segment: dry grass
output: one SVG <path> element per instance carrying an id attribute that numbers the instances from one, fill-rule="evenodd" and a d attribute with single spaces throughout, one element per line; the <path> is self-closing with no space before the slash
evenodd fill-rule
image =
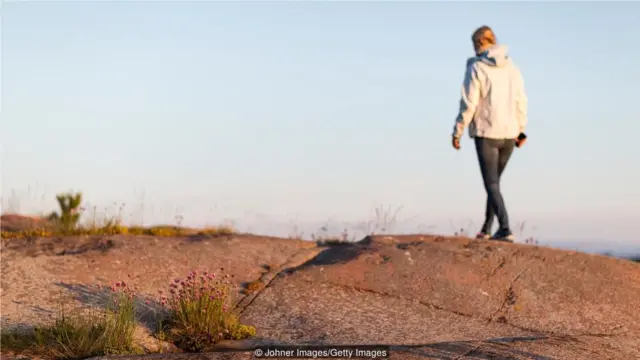
<path id="1" fill-rule="evenodd" d="M 161 237 L 190 236 L 193 235 L 213 237 L 234 235 L 234 229 L 228 226 L 212 227 L 204 229 L 192 229 L 173 226 L 157 226 L 144 228 L 142 227 L 131 227 L 116 225 L 93 228 L 78 228 L 70 230 L 51 228 L 28 229 L 17 231 L 0 231 L 0 237 L 3 239 L 21 239 L 37 237 L 54 237 L 72 235 L 127 235 L 147 235 Z"/>
<path id="2" fill-rule="evenodd" d="M 118 207 L 117 216 L 100 216 L 95 206 L 89 213 L 82 205 L 82 193 L 61 193 L 56 196 L 59 207 L 58 211 L 52 211 L 48 215 L 37 217 L 12 214 L 3 214 L 0 235 L 1 239 L 17 239 L 39 237 L 52 237 L 70 235 L 148 235 L 160 237 L 169 237 L 194 235 L 211 237 L 233 235 L 235 230 L 230 226 L 209 227 L 204 229 L 192 229 L 181 226 L 183 219 L 181 215 L 175 215 L 176 225 L 144 227 L 140 226 L 124 226 L 122 221 L 123 203 Z M 79 221 L 84 218 L 84 225 Z"/>

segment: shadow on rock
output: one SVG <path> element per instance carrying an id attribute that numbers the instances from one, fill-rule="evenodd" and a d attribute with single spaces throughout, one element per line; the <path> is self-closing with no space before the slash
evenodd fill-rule
<path id="1" fill-rule="evenodd" d="M 517 343 L 555 340 L 544 337 L 518 337 L 516 338 L 508 338 L 490 339 L 482 341 L 468 341 L 444 342 L 406 346 L 398 345 L 391 345 L 390 359 L 426 359 L 449 360 L 471 359 L 478 360 L 557 360 L 557 359 L 517 349 L 509 343 Z M 218 352 L 193 354 L 184 353 L 176 354 L 153 354 L 133 357 L 123 356 L 117 357 L 118 359 L 127 360 L 131 359 L 148 360 L 156 359 L 161 360 L 209 360 L 234 359 L 248 359 L 253 357 L 246 353 L 256 348 L 263 348 L 273 346 L 297 346 L 293 344 L 271 341 L 267 339 L 254 339 L 249 346 L 222 346 Z M 104 356 L 90 359 L 97 360 L 116 359 L 116 357 Z M 315 344 L 323 346 L 331 346 L 334 344 Z M 348 347 L 357 347 L 353 344 Z M 366 346 L 375 346 L 373 343 Z"/>
<path id="2" fill-rule="evenodd" d="M 554 360 L 556 359 L 545 356 L 521 350 L 513 347 L 510 343 L 542 341 L 553 340 L 547 337 L 510 337 L 504 338 L 489 339 L 482 341 L 466 341 L 444 342 L 429 344 L 410 346 L 391 346 L 392 352 L 398 352 L 429 359 L 450 360 L 463 359 L 472 359 L 511 360 L 527 359 L 536 360 Z"/>
<path id="3" fill-rule="evenodd" d="M 13 239 L 7 240 L 3 243 L 3 247 L 16 252 L 20 255 L 32 257 L 58 255 L 56 256 L 75 255 L 91 252 L 95 252 L 106 253 L 117 246 L 115 241 L 106 237 L 94 236 L 86 238 L 75 236 L 65 236 L 63 237 L 41 238 L 31 238 L 16 240 Z"/>
<path id="4" fill-rule="evenodd" d="M 1 323 L 2 321 L 2 326 L 1 330 L 3 334 L 15 334 L 22 335 L 31 333 L 37 326 L 33 324 L 21 322 L 17 323 L 13 322 L 9 319 L 3 316 L 0 319 Z"/>
<path id="5" fill-rule="evenodd" d="M 299 270 L 301 270 L 311 266 L 323 266 L 344 264 L 356 259 L 369 250 L 364 246 L 356 244 L 348 244 L 350 245 L 331 246 L 327 248 L 312 259 L 294 269 L 290 269 L 289 273 Z"/>
<path id="6" fill-rule="evenodd" d="M 73 284 L 57 283 L 55 284 L 71 292 L 75 299 L 85 305 L 106 310 L 116 295 L 112 289 L 108 287 L 104 287 L 90 286 L 82 284 Z M 158 322 L 168 317 L 167 309 L 155 300 L 135 295 L 133 299 L 135 308 L 136 317 L 138 322 L 152 332 L 157 330 Z"/>

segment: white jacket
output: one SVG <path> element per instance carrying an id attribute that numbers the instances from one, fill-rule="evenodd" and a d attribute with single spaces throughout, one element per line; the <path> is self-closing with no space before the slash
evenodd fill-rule
<path id="1" fill-rule="evenodd" d="M 524 88 L 524 82 L 520 71 L 508 56 L 507 51 L 507 46 L 495 45 L 476 57 L 468 59 L 466 72 L 463 85 L 459 112 L 454 127 L 453 136 L 459 138 L 463 135 L 464 130 L 468 125 L 470 138 L 481 137 L 495 139 L 515 139 L 520 133 L 524 132 L 528 121 L 527 114 L 527 98 Z"/>

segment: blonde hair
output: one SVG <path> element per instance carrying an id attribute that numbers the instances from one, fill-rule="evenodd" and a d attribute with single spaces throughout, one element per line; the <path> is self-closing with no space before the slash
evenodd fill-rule
<path id="1" fill-rule="evenodd" d="M 471 37 L 474 47 L 478 49 L 487 44 L 496 45 L 497 41 L 495 34 L 492 29 L 488 26 L 482 26 L 475 30 Z"/>

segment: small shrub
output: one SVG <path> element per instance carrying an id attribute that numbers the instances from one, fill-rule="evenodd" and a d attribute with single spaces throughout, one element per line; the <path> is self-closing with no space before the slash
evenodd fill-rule
<path id="1" fill-rule="evenodd" d="M 88 357 L 112 354 L 122 354 L 135 353 L 137 349 L 133 348 L 133 334 L 135 327 L 135 316 L 133 300 L 133 293 L 126 288 L 123 282 L 112 288 L 113 294 L 105 313 L 93 310 L 88 313 L 77 313 L 69 316 L 62 308 L 59 312 L 53 324 L 36 328 L 26 331 L 17 331 L 3 332 L 0 339 L 3 350 L 9 350 L 19 352 L 26 352 L 48 356 L 60 359 L 83 359 Z"/>
<path id="2" fill-rule="evenodd" d="M 48 217 L 48 219 L 53 222 L 59 227 L 61 231 L 66 232 L 71 231 L 75 229 L 80 218 L 80 207 L 82 200 L 82 193 L 67 193 L 65 194 L 60 194 L 56 196 L 60 209 L 60 213 L 52 212 Z"/>
<path id="3" fill-rule="evenodd" d="M 329 237 L 331 238 L 324 238 L 316 240 L 316 244 L 319 246 L 332 246 L 349 245 L 354 243 L 353 241 L 345 240 L 341 238 L 333 237 Z"/>
<path id="4" fill-rule="evenodd" d="M 328 225 L 324 225 L 326 226 L 321 227 L 319 233 L 311 235 L 311 239 L 316 242 L 317 246 L 331 246 L 340 245 L 351 244 L 356 240 L 353 236 L 351 242 L 348 229 L 344 229 L 340 236 L 332 236 L 328 235 Z"/>
<path id="5" fill-rule="evenodd" d="M 206 271 L 199 274 L 194 270 L 184 280 L 176 279 L 170 285 L 169 296 L 162 295 L 161 304 L 167 306 L 171 315 L 168 322 L 169 330 L 165 335 L 175 344 L 184 351 L 195 352 L 210 350 L 218 341 L 226 339 L 243 339 L 250 336 L 255 336 L 255 327 L 241 325 L 237 316 L 230 307 L 232 303 L 230 294 L 231 288 L 228 274 L 220 277 Z"/>
<path id="6" fill-rule="evenodd" d="M 260 280 L 256 280 L 250 282 L 246 284 L 244 291 L 245 294 L 249 295 L 259 291 L 263 289 L 264 287 L 264 283 Z"/>

